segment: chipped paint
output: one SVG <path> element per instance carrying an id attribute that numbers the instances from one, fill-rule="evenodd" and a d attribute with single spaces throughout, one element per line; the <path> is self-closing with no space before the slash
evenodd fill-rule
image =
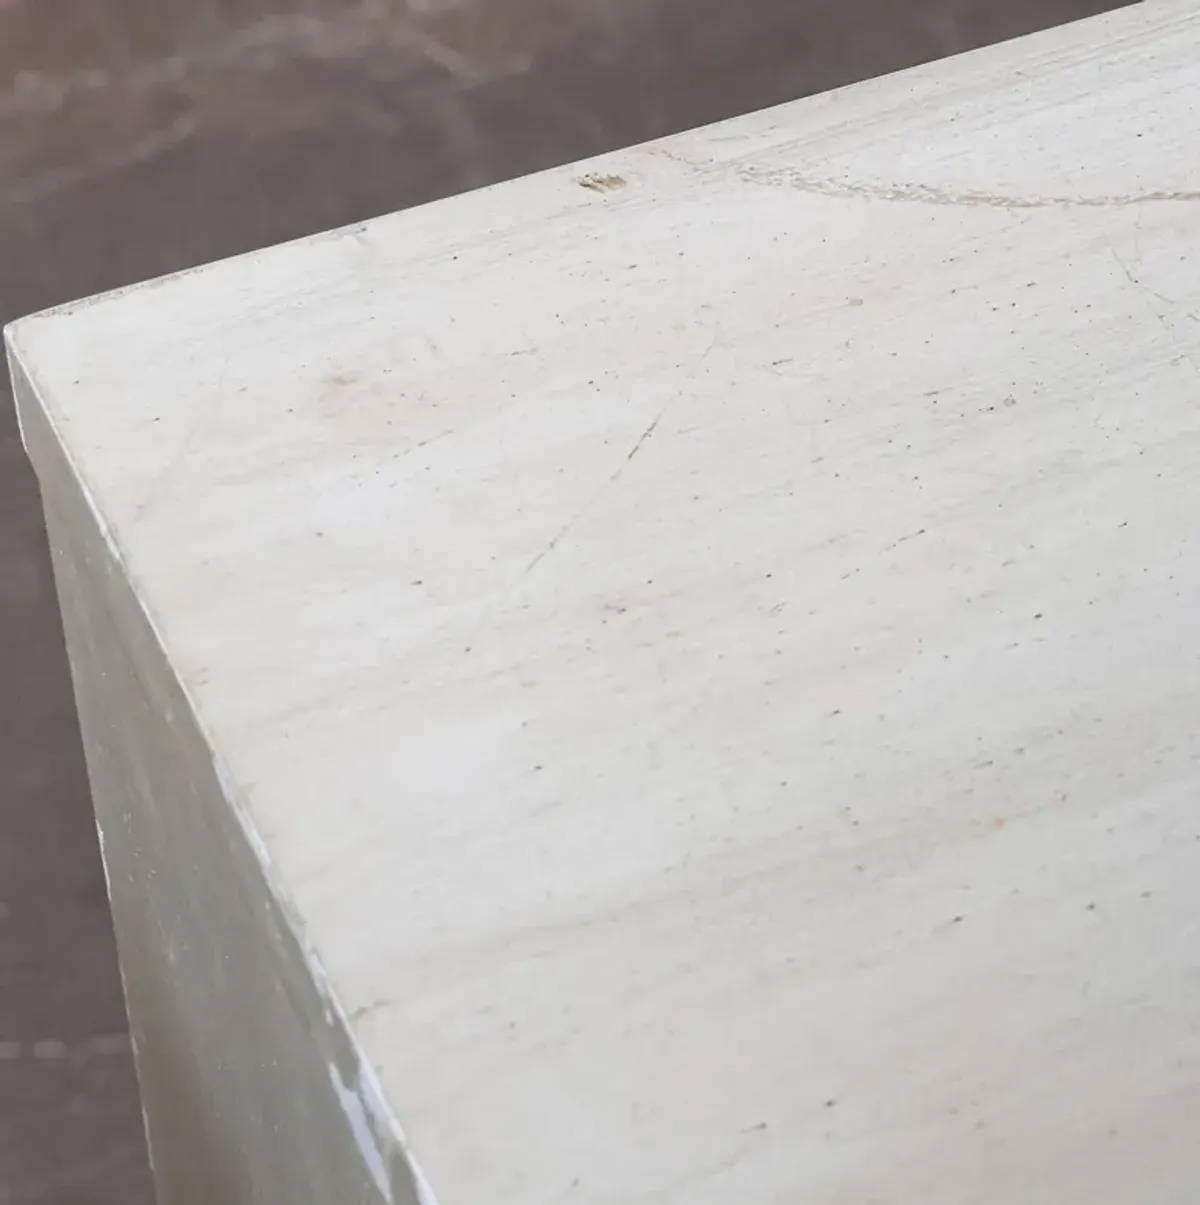
<path id="1" fill-rule="evenodd" d="M 329 1066 L 329 1077 L 365 1166 L 381 1196 L 391 1205 L 393 1198 L 386 1162 L 377 1142 L 363 1097 L 360 1078 L 349 1084 L 344 1082 L 336 1066 L 332 1062 Z"/>

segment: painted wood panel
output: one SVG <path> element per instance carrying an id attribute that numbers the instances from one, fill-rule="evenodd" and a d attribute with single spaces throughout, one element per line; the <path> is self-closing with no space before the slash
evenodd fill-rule
<path id="1" fill-rule="evenodd" d="M 258 1040 L 273 1058 L 332 1059 L 326 1102 L 273 1140 L 254 1077 L 204 1065 L 204 1106 L 246 1177 L 233 1200 L 278 1200 L 289 1156 L 318 1133 L 359 1156 L 355 1195 L 471 1202 L 1185 1202 L 1200 1192 L 1194 1121 L 1200 1114 L 1200 545 L 1200 12 L 1192 2 L 1151 4 L 65 308 L 18 324 L 10 335 L 28 439 L 52 513 L 61 506 L 60 579 L 92 549 L 128 595 L 106 637 L 71 636 L 78 688 L 97 718 L 85 726 L 94 781 L 111 741 L 126 749 L 101 810 L 108 859 L 132 884 L 116 909 L 125 952 L 171 983 L 170 946 L 134 918 L 156 895 L 151 871 L 177 875 L 170 897 L 214 959 L 235 930 L 216 893 L 189 895 L 188 883 L 221 882 L 265 909 L 263 965 L 213 983 L 211 1024 L 166 990 L 167 1030 L 138 1044 L 143 1067 L 161 1046 L 243 1049 L 262 994 L 299 999 L 300 1030 Z M 111 699 L 93 649 L 144 648 L 216 787 L 194 797 L 136 772 L 140 746 L 182 757 L 157 705 Z M 189 857 L 190 808 L 229 835 L 217 867 Z M 179 834 L 140 870 L 148 832 Z"/>

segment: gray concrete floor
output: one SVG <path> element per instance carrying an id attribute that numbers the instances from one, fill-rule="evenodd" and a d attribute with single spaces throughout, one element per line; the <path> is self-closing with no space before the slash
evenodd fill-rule
<path id="1" fill-rule="evenodd" d="M 746 111 L 1116 6 L 1108 0 L 408 0 L 0 0 L 0 321 L 84 295 Z M 0 1205 L 142 1205 L 151 1195 L 109 920 L 35 487 L 24 461 L 7 396 L 0 385 Z"/>

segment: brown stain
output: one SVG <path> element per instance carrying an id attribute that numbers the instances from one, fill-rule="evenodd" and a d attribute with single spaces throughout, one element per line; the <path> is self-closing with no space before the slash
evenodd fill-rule
<path id="1" fill-rule="evenodd" d="M 329 373 L 324 380 L 323 385 L 327 395 L 351 388 L 357 384 L 361 378 L 361 374 L 346 370 Z"/>
<path id="2" fill-rule="evenodd" d="M 617 191 L 627 186 L 628 182 L 623 176 L 616 174 L 593 173 L 581 177 L 577 182 L 582 188 L 601 193 L 607 193 Z"/>
<path id="3" fill-rule="evenodd" d="M 328 451 L 330 455 L 375 463 L 394 462 L 455 432 L 454 413 L 426 393 L 419 381 L 407 380 L 384 365 L 368 370 L 338 367 L 317 378 L 304 402 L 289 412 L 314 425 L 317 438 L 312 446 Z M 436 355 L 436 344 L 429 340 L 423 346 Z"/>
<path id="4" fill-rule="evenodd" d="M 388 429 L 392 424 L 395 398 L 387 396 L 363 373 L 350 368 L 340 367 L 323 375 L 316 384 L 311 403 L 305 410 L 341 444 L 358 448 L 390 442 Z"/>

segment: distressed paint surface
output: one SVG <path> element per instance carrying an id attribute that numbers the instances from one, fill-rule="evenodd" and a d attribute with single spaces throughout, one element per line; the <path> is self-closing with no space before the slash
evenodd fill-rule
<path id="1" fill-rule="evenodd" d="M 202 806 L 242 813 L 272 871 L 276 901 L 313 954 L 439 1205 L 616 1201 L 1187 1202 L 1200 1190 L 1194 1120 L 1200 1107 L 1200 777 L 1197 517 L 1200 513 L 1200 166 L 1194 152 L 1200 94 L 1200 16 L 1194 4 L 1162 2 L 74 306 L 18 325 L 12 340 L 50 426 L 100 513 L 74 522 L 111 545 L 227 778 Z M 321 1074 L 328 1104 L 355 1081 Z"/>

